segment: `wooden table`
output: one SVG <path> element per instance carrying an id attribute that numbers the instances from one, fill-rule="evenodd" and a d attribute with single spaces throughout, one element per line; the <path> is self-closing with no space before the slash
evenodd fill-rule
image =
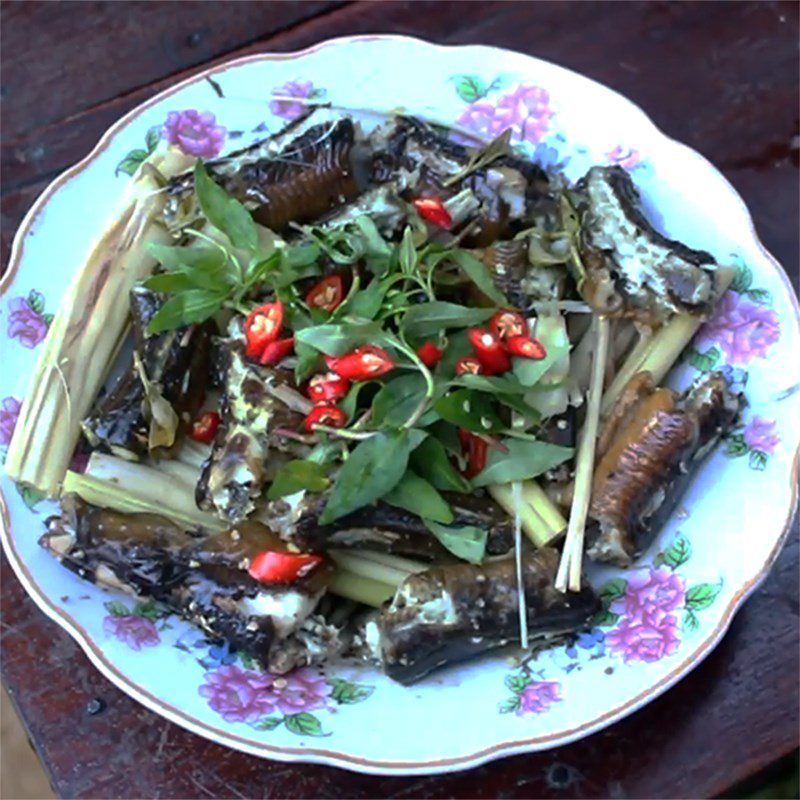
<path id="1" fill-rule="evenodd" d="M 140 102 L 210 63 L 253 52 L 294 50 L 333 36 L 378 31 L 419 35 L 439 42 L 496 44 L 552 60 L 612 86 L 642 106 L 667 133 L 708 156 L 745 197 L 764 243 L 796 277 L 798 248 L 798 5 L 794 3 L 361 3 L 48 3 L 2 3 L 2 231 L 3 265 L 17 224 L 36 196 L 54 176 L 86 154 L 109 124 Z M 100 676 L 70 638 L 34 608 L 4 560 L 2 567 L 2 674 L 59 795 L 66 797 L 445 797 L 695 797 L 721 795 L 798 747 L 798 538 L 795 530 L 769 578 L 737 615 L 726 638 L 709 658 L 668 694 L 614 727 L 570 746 L 535 755 L 516 757 L 452 776 L 383 779 L 317 766 L 293 766 L 246 756 L 199 739 L 137 705 Z"/>

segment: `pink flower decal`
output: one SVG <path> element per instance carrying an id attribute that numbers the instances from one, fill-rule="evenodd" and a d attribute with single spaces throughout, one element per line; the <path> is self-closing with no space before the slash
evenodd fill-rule
<path id="1" fill-rule="evenodd" d="M 538 714 L 548 710 L 553 703 L 561 701 L 560 684 L 554 681 L 535 681 L 528 684 L 519 695 L 519 705 L 517 711 L 519 715 L 533 713 Z"/>
<path id="2" fill-rule="evenodd" d="M 228 722 L 251 722 L 265 715 L 271 714 L 275 709 L 276 703 L 274 695 L 269 691 L 273 678 L 267 673 L 261 674 L 252 670 L 243 669 L 235 665 L 231 664 L 205 674 L 205 683 L 199 687 L 199 694 L 207 699 L 210 707 L 217 712 Z"/>
<path id="3" fill-rule="evenodd" d="M 775 449 L 781 441 L 780 436 L 775 432 L 776 422 L 756 416 L 748 423 L 744 431 L 744 440 L 748 447 L 753 450 L 768 454 L 773 453 Z"/>
<path id="4" fill-rule="evenodd" d="M 28 298 L 18 297 L 12 299 L 9 304 L 10 311 L 8 329 L 8 336 L 13 339 L 17 339 L 24 347 L 33 348 L 39 344 L 45 337 L 48 329 L 48 321 L 41 312 L 43 308 L 43 301 L 38 293 L 32 292 Z M 35 299 L 32 305 L 31 298 Z"/>
<path id="5" fill-rule="evenodd" d="M 631 575 L 627 582 L 625 594 L 610 604 L 610 611 L 624 616 L 630 621 L 643 621 L 682 607 L 685 595 L 685 582 L 668 567 L 650 568 Z"/>
<path id="6" fill-rule="evenodd" d="M 274 678 L 271 686 L 278 708 L 285 714 L 293 714 L 325 707 L 331 690 L 325 678 L 309 669 L 298 669 L 289 674 Z"/>
<path id="7" fill-rule="evenodd" d="M 458 124 L 492 139 L 507 129 L 512 129 L 512 140 L 525 141 L 535 145 L 544 138 L 550 126 L 550 119 L 554 114 L 549 105 L 549 93 L 541 87 L 522 84 L 499 98 L 496 103 L 483 98 L 471 103 L 457 120 Z"/>
<path id="8" fill-rule="evenodd" d="M 621 145 L 618 145 L 606 154 L 609 164 L 618 165 L 628 170 L 632 169 L 640 163 L 641 159 L 640 153 L 636 149 L 622 147 Z"/>
<path id="9" fill-rule="evenodd" d="M 159 644 L 160 638 L 156 627 L 152 620 L 136 615 L 109 615 L 104 618 L 103 625 L 105 631 L 128 645 L 132 650 L 139 651 L 143 647 L 153 646 Z"/>
<path id="10" fill-rule="evenodd" d="M 0 445 L 7 445 L 10 443 L 22 405 L 20 401 L 10 396 L 3 399 L 0 405 Z"/>
<path id="11" fill-rule="evenodd" d="M 186 154 L 204 158 L 212 158 L 219 154 L 224 144 L 227 129 L 216 124 L 216 119 L 214 113 L 189 110 L 169 112 L 161 133 L 169 143 L 178 147 Z"/>
<path id="12" fill-rule="evenodd" d="M 312 81 L 304 81 L 294 80 L 274 89 L 272 94 L 282 99 L 274 99 L 269 103 L 270 110 L 277 116 L 290 120 L 295 119 L 303 114 L 307 110 L 307 105 L 287 98 L 309 99 L 315 97 L 319 92 L 315 90 Z"/>
<path id="13" fill-rule="evenodd" d="M 622 619 L 620 623 L 606 634 L 605 641 L 611 653 L 621 654 L 626 663 L 632 661 L 654 662 L 675 652 L 680 642 L 678 635 L 678 624 L 676 615 L 657 612 L 641 618 Z"/>
<path id="14" fill-rule="evenodd" d="M 780 329 L 778 317 L 775 311 L 764 306 L 753 303 L 737 292 L 728 291 L 721 299 L 713 316 L 700 330 L 699 338 L 717 343 L 725 353 L 728 363 L 733 366 L 747 365 L 756 357 L 765 358 L 771 346 L 780 338 Z"/>

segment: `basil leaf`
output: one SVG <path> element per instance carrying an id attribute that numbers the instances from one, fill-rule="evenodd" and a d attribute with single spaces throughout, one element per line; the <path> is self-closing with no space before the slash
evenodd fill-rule
<path id="1" fill-rule="evenodd" d="M 330 481 L 326 474 L 326 469 L 322 464 L 305 460 L 293 460 L 284 465 L 275 476 L 267 494 L 267 500 L 274 500 L 304 490 L 312 492 L 322 492 L 329 486 Z"/>
<path id="2" fill-rule="evenodd" d="M 537 326 L 537 336 L 546 349 L 546 358 L 539 360 L 535 360 L 516 357 L 512 358 L 512 365 L 513 373 L 523 386 L 530 387 L 537 383 L 545 374 L 550 369 L 569 353 L 570 345 L 563 321 L 559 318 L 540 317 Z"/>
<path id="3" fill-rule="evenodd" d="M 509 306 L 508 300 L 495 284 L 490 271 L 486 265 L 466 250 L 456 249 L 450 254 L 450 258 L 457 263 L 462 271 L 478 288 L 482 294 L 499 306 Z"/>
<path id="4" fill-rule="evenodd" d="M 472 484 L 476 487 L 499 483 L 506 483 L 533 478 L 571 458 L 574 452 L 573 448 L 563 447 L 544 442 L 509 438 L 503 438 L 502 443 L 508 450 L 504 453 L 490 448 L 486 467 L 472 479 Z"/>
<path id="5" fill-rule="evenodd" d="M 187 267 L 206 269 L 213 269 L 223 266 L 227 259 L 224 251 L 220 248 L 204 246 L 172 246 L 164 245 L 153 242 L 146 243 L 146 248 L 153 257 L 168 270 L 181 269 Z"/>
<path id="6" fill-rule="evenodd" d="M 494 309 L 484 308 L 469 308 L 464 306 L 443 301 L 434 301 L 415 305 L 406 312 L 402 319 L 401 326 L 408 336 L 423 338 L 439 333 L 443 329 L 455 327 L 461 328 L 473 326 L 485 321 L 494 313 Z"/>
<path id="7" fill-rule="evenodd" d="M 529 423 L 537 423 L 541 420 L 542 414 L 536 409 L 527 403 L 525 399 L 515 394 L 495 394 L 497 401 L 521 414 Z"/>
<path id="8" fill-rule="evenodd" d="M 377 322 L 367 321 L 353 321 L 345 323 L 325 324 L 306 328 L 295 333 L 295 342 L 307 345 L 329 355 L 339 356 L 350 352 L 359 346 L 369 343 L 374 343 L 381 333 L 381 327 Z"/>
<path id="9" fill-rule="evenodd" d="M 425 520 L 425 524 L 438 541 L 448 550 L 462 560 L 477 564 L 483 560 L 485 554 L 488 531 L 474 526 L 461 526 L 455 527 L 443 525 L 431 520 Z"/>
<path id="10" fill-rule="evenodd" d="M 354 219 L 353 223 L 359 230 L 365 242 L 365 255 L 368 257 L 382 257 L 388 259 L 392 253 L 392 248 L 390 244 L 385 241 L 373 219 L 367 215 L 363 215 Z"/>
<path id="11" fill-rule="evenodd" d="M 154 334 L 173 329 L 192 323 L 204 321 L 214 315 L 221 307 L 226 295 L 199 289 L 191 289 L 176 294 L 169 298 L 149 322 L 147 330 L 148 334 Z"/>
<path id="12" fill-rule="evenodd" d="M 374 319 L 381 307 L 384 298 L 391 285 L 389 282 L 381 281 L 376 278 L 372 280 L 366 288 L 355 296 L 349 304 L 348 313 L 354 316 L 369 320 Z"/>
<path id="13" fill-rule="evenodd" d="M 348 421 L 352 421 L 357 408 L 358 397 L 362 389 L 368 383 L 365 381 L 354 383 L 350 388 L 344 398 L 339 402 L 339 406 L 347 415 Z"/>
<path id="14" fill-rule="evenodd" d="M 417 263 L 417 254 L 413 239 L 413 233 L 411 228 L 407 226 L 405 229 L 402 240 L 400 244 L 398 258 L 401 271 L 407 274 L 411 274 L 415 271 Z"/>
<path id="15" fill-rule="evenodd" d="M 410 452 L 419 441 L 419 432 L 412 436 L 413 431 L 382 431 L 358 444 L 352 451 L 340 470 L 329 496 L 327 504 L 319 519 L 321 525 L 329 524 L 339 518 L 380 498 L 396 486 L 405 473 Z"/>
<path id="16" fill-rule="evenodd" d="M 470 484 L 453 465 L 449 459 L 444 445 L 435 436 L 428 436 L 411 454 L 409 463 L 414 470 L 439 490 L 446 491 L 468 492 L 472 489 Z"/>
<path id="17" fill-rule="evenodd" d="M 156 292 L 171 293 L 188 290 L 196 287 L 189 275 L 180 271 L 166 272 L 152 276 L 143 282 L 144 287 Z"/>
<path id="18" fill-rule="evenodd" d="M 498 376 L 489 376 L 470 374 L 466 374 L 455 378 L 449 385 L 464 387 L 486 392 L 498 394 L 524 394 L 527 389 L 516 379 L 512 377 Z"/>
<path id="19" fill-rule="evenodd" d="M 389 504 L 406 510 L 424 519 L 446 524 L 452 523 L 454 517 L 450 506 L 434 487 L 426 480 L 420 477 L 411 470 L 407 470 L 400 482 L 381 499 Z"/>
<path id="20" fill-rule="evenodd" d="M 503 424 L 495 411 L 490 396 L 467 389 L 457 389 L 444 396 L 439 398 L 434 402 L 433 407 L 442 419 L 459 427 L 485 434 L 503 429 Z"/>
<path id="21" fill-rule="evenodd" d="M 195 190 L 199 204 L 208 221 L 227 235 L 234 247 L 246 250 L 249 253 L 254 253 L 258 245 L 257 229 L 249 211 L 237 200 L 226 193 L 208 174 L 202 161 L 198 160 L 195 165 L 194 174 Z"/>
<path id="22" fill-rule="evenodd" d="M 447 341 L 442 359 L 437 369 L 437 373 L 443 376 L 450 376 L 454 375 L 456 362 L 463 357 L 474 354 L 472 346 L 468 339 L 467 330 L 461 330 L 448 334 Z"/>
<path id="23" fill-rule="evenodd" d="M 424 397 L 426 389 L 426 381 L 418 371 L 391 379 L 380 389 L 373 400 L 372 409 L 372 421 L 377 425 L 384 425 L 392 427 L 399 427 L 409 419 Z"/>

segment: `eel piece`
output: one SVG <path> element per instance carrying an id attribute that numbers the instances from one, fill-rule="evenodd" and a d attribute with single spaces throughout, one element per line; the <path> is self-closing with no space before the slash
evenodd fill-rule
<path id="1" fill-rule="evenodd" d="M 381 610 L 376 623 L 379 637 L 378 649 L 384 671 L 394 680 L 407 685 L 440 667 L 518 640 L 519 634 L 519 612 L 514 559 L 505 559 L 478 565 L 460 563 L 438 567 L 409 576 L 400 586 L 391 602 Z M 551 547 L 524 553 L 523 572 L 529 634 L 535 637 L 568 633 L 584 628 L 599 607 L 599 601 L 592 589 L 586 586 L 580 593 L 560 593 L 553 586 L 559 559 L 559 552 Z"/>
<path id="2" fill-rule="evenodd" d="M 194 325 L 150 336 L 146 334 L 147 325 L 163 303 L 160 296 L 142 287 L 137 287 L 131 291 L 131 306 L 134 349 L 150 382 L 157 385 L 165 399 L 171 404 L 179 419 L 176 442 L 199 410 L 203 399 L 209 372 L 209 358 L 212 324 Z M 149 422 L 144 385 L 132 359 L 128 368 L 105 397 L 98 401 L 88 417 L 82 423 L 83 433 L 91 446 L 128 458 L 137 458 L 147 454 Z"/>
<path id="3" fill-rule="evenodd" d="M 586 273 L 581 292 L 588 303 L 600 313 L 637 319 L 647 324 L 662 322 L 674 313 L 705 315 L 711 312 L 717 293 L 716 261 L 709 253 L 691 248 L 656 231 L 643 212 L 639 195 L 628 173 L 619 166 L 594 166 L 575 187 L 582 217 L 581 232 L 581 254 Z"/>
<path id="4" fill-rule="evenodd" d="M 601 433 L 602 453 L 595 470 L 589 515 L 595 522 L 587 531 L 588 555 L 592 560 L 627 566 L 646 548 L 676 506 L 691 480 L 696 467 L 732 425 L 740 410 L 741 398 L 730 391 L 722 374 L 716 371 L 700 377 L 682 396 L 669 389 L 655 388 L 641 375 L 635 376 L 618 402 L 619 412 L 612 411 L 608 422 L 613 428 L 613 436 Z"/>

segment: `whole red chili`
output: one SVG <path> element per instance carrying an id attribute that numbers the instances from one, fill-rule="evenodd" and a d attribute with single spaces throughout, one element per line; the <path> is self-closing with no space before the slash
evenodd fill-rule
<path id="1" fill-rule="evenodd" d="M 319 308 L 331 312 L 337 308 L 341 303 L 344 297 L 344 287 L 342 277 L 335 274 L 326 277 L 317 282 L 306 295 L 306 302 L 309 307 L 314 308 Z"/>
<path id="2" fill-rule="evenodd" d="M 513 336 L 519 336 L 528 334 L 528 328 L 524 317 L 519 313 L 510 309 L 500 309 L 489 319 L 489 328 L 499 339 L 504 340 L 508 339 Z"/>
<path id="3" fill-rule="evenodd" d="M 413 203 L 419 215 L 429 222 L 448 231 L 452 227 L 453 223 L 452 216 L 439 198 L 433 197 L 421 197 L 414 200 Z"/>
<path id="4" fill-rule="evenodd" d="M 361 381 L 379 377 L 394 369 L 395 363 L 384 349 L 371 345 L 365 345 L 346 355 L 339 357 L 326 356 L 325 361 L 329 368 L 338 375 L 352 381 Z"/>
<path id="5" fill-rule="evenodd" d="M 294 337 L 287 337 L 289 338 L 279 339 L 270 343 L 266 346 L 260 358 L 260 364 L 272 366 L 277 364 L 294 351 Z"/>
<path id="6" fill-rule="evenodd" d="M 473 328 L 468 330 L 468 338 L 473 347 L 475 354 L 481 365 L 484 375 L 494 375 L 508 371 L 512 365 L 510 357 L 506 350 L 502 341 L 490 330 L 483 328 Z"/>
<path id="7" fill-rule="evenodd" d="M 540 360 L 545 358 L 547 354 L 545 347 L 540 340 L 524 335 L 510 337 L 506 343 L 507 350 L 511 355 L 529 359 Z"/>
<path id="8" fill-rule="evenodd" d="M 248 315 L 245 323 L 246 351 L 247 358 L 259 359 L 267 345 L 277 339 L 282 329 L 284 314 L 283 303 L 280 300 L 254 308 Z"/>
<path id="9" fill-rule="evenodd" d="M 480 374 L 483 372 L 480 361 L 474 356 L 466 356 L 458 359 L 455 365 L 455 373 L 457 376 L 467 374 Z"/>
<path id="10" fill-rule="evenodd" d="M 442 358 L 443 354 L 443 350 L 436 345 L 431 341 L 427 341 L 416 350 L 417 355 L 426 367 L 434 367 Z"/>
<path id="11" fill-rule="evenodd" d="M 189 437 L 194 440 L 201 443 L 209 443 L 213 441 L 221 422 L 220 414 L 215 411 L 207 411 L 194 420 L 188 433 Z"/>
<path id="12" fill-rule="evenodd" d="M 334 402 L 346 395 L 351 385 L 349 380 L 340 376 L 333 372 L 315 375 L 310 379 L 307 391 L 308 396 L 314 403 L 327 402 Z"/>
<path id="13" fill-rule="evenodd" d="M 485 440 L 471 432 L 461 428 L 459 428 L 457 432 L 462 449 L 462 453 L 466 456 L 466 466 L 463 472 L 464 476 L 468 479 L 475 477 L 486 465 L 488 445 Z"/>
<path id="14" fill-rule="evenodd" d="M 336 428 L 344 427 L 347 422 L 347 416 L 344 411 L 331 403 L 320 403 L 313 407 L 304 420 L 304 426 L 307 431 L 313 432 L 316 426 L 320 424 Z"/>
<path id="15" fill-rule="evenodd" d="M 311 572 L 324 561 L 323 556 L 311 554 L 299 554 L 280 551 L 263 551 L 253 558 L 248 569 L 249 575 L 261 583 L 276 584 L 290 584 L 295 582 Z"/>

